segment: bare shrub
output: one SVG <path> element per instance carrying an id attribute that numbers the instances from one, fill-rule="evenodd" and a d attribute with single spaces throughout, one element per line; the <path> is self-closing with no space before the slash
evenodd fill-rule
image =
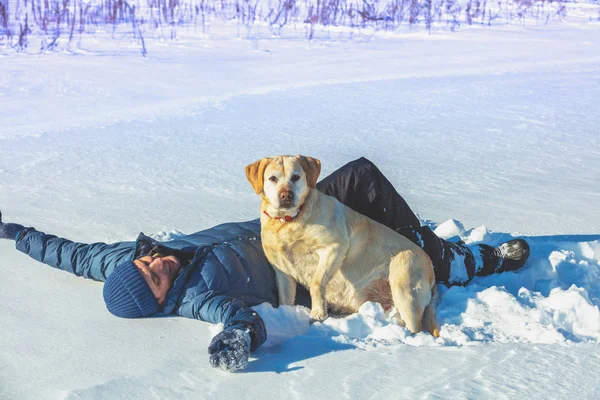
<path id="1" fill-rule="evenodd" d="M 286 25 L 292 20 L 297 18 L 299 14 L 299 9 L 296 0 L 278 0 L 278 3 L 276 7 L 270 10 L 269 14 L 267 16 L 271 28 L 273 33 L 280 36 L 282 28 Z"/>
<path id="2" fill-rule="evenodd" d="M 27 47 L 28 41 L 27 37 L 30 31 L 29 29 L 28 16 L 28 15 L 25 16 L 25 20 L 24 22 L 19 24 L 19 29 L 18 40 L 16 46 L 17 51 L 22 51 L 26 49 Z"/>
<path id="3" fill-rule="evenodd" d="M 410 0 L 409 11 L 409 23 L 411 26 L 417 23 L 420 12 L 420 5 L 419 0 Z"/>
<path id="4" fill-rule="evenodd" d="M 4 34 L 8 29 L 9 18 L 8 16 L 9 12 L 8 7 L 9 7 L 8 0 L 1 0 L 0 3 L 0 29 L 2 29 L 2 33 Z"/>

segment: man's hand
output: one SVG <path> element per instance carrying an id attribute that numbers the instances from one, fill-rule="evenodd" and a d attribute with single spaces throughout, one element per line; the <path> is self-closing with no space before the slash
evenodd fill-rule
<path id="1" fill-rule="evenodd" d="M 247 368 L 250 351 L 251 338 L 248 331 L 237 327 L 228 327 L 213 338 L 208 348 L 209 358 L 211 366 L 225 370 L 230 372 Z"/>
<path id="2" fill-rule="evenodd" d="M 0 211 L 0 238 L 5 239 L 16 240 L 17 234 L 23 230 L 24 226 L 18 224 L 10 223 L 2 223 L 2 214 Z"/>

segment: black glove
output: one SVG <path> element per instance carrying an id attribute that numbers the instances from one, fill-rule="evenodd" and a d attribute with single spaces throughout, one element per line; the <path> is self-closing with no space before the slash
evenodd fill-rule
<path id="1" fill-rule="evenodd" d="M 251 338 L 247 329 L 237 326 L 227 328 L 215 336 L 212 340 L 208 348 L 209 360 L 212 367 L 219 368 L 230 372 L 247 368 L 250 351 Z"/>
<path id="2" fill-rule="evenodd" d="M 0 239 L 5 239 L 16 240 L 17 234 L 24 229 L 24 226 L 18 224 L 12 223 L 2 223 L 2 214 L 0 211 Z"/>

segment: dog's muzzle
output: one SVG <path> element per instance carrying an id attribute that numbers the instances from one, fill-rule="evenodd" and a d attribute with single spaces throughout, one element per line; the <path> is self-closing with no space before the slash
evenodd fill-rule
<path id="1" fill-rule="evenodd" d="M 292 208 L 294 205 L 294 195 L 292 191 L 288 190 L 284 190 L 279 193 L 279 204 L 280 208 Z"/>

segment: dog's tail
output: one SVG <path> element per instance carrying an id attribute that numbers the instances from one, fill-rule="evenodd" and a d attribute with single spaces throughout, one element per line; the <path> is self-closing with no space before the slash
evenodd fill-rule
<path id="1" fill-rule="evenodd" d="M 423 315 L 422 326 L 422 330 L 428 332 L 435 337 L 440 337 L 439 331 L 437 326 L 436 313 L 436 309 L 438 302 L 438 292 L 434 281 L 432 288 L 432 296 L 429 304 L 425 307 Z"/>

